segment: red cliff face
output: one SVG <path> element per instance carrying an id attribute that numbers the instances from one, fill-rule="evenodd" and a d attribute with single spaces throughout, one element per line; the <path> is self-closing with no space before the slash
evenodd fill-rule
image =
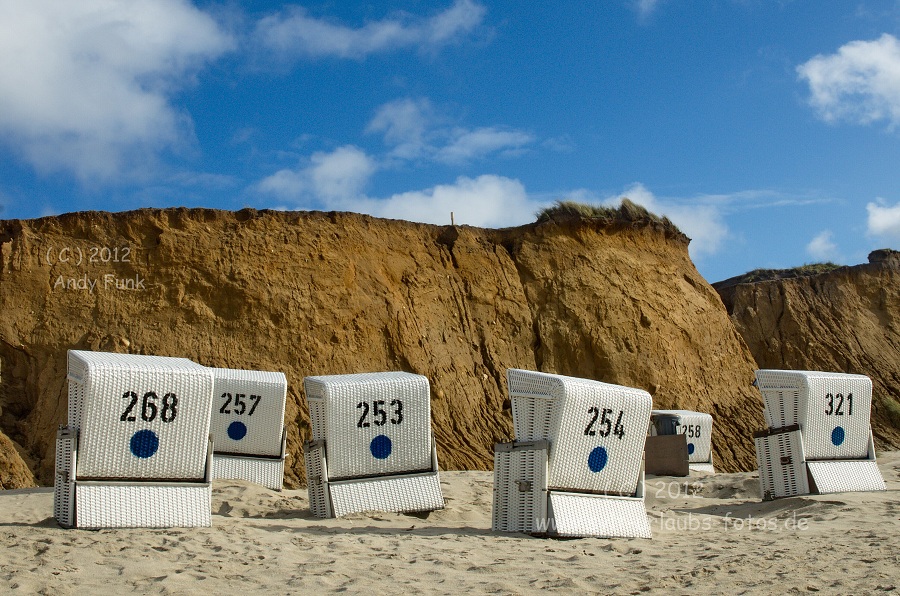
<path id="1" fill-rule="evenodd" d="M 833 371 L 868 375 L 873 381 L 872 425 L 877 447 L 883 449 L 900 447 L 900 253 L 890 250 L 879 250 L 870 254 L 868 264 L 840 268 L 813 276 L 776 279 L 749 283 L 737 278 L 716 284 L 736 326 L 761 368 Z"/>
<path id="2" fill-rule="evenodd" d="M 431 384 L 433 420 L 442 468 L 491 469 L 493 444 L 512 435 L 510 414 L 503 409 L 507 367 L 547 371 L 643 388 L 653 395 L 654 407 L 696 409 L 714 414 L 716 462 L 726 471 L 756 467 L 750 433 L 762 424 L 760 397 L 751 386 L 754 362 L 714 290 L 700 276 L 688 257 L 686 237 L 652 222 L 605 224 L 593 220 L 537 224 L 501 230 L 425 225 L 345 213 L 232 212 L 174 209 L 114 214 L 91 212 L 34 220 L 0 222 L 0 365 L 0 430 L 19 445 L 41 483 L 52 483 L 55 429 L 66 420 L 66 350 L 74 348 L 187 357 L 203 365 L 283 371 L 289 384 L 286 418 L 290 454 L 286 482 L 293 487 L 303 482 L 302 442 L 309 437 L 308 414 L 302 392 L 303 376 L 403 369 L 427 376 Z"/>

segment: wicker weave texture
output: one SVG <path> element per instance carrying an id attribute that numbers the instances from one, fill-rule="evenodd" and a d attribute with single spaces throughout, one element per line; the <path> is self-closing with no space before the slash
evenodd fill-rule
<path id="1" fill-rule="evenodd" d="M 872 384 L 870 379 L 863 375 L 810 371 L 759 370 L 756 374 L 757 382 L 764 399 L 766 422 L 773 428 L 799 423 L 803 432 L 804 450 L 808 460 L 857 459 L 866 457 L 870 430 L 870 416 L 872 396 Z"/>
<path id="2" fill-rule="evenodd" d="M 324 441 L 326 438 L 326 401 L 322 398 L 310 399 L 307 400 L 310 417 L 311 431 L 311 440 L 316 441 Z M 314 388 L 319 386 L 312 385 Z"/>
<path id="3" fill-rule="evenodd" d="M 364 511 L 415 512 L 433 511 L 445 507 L 437 472 L 431 473 L 364 479 L 329 483 L 329 489 L 334 515 L 339 517 L 352 513 Z"/>
<path id="4" fill-rule="evenodd" d="M 70 380 L 81 387 L 80 409 L 75 414 L 75 422 L 79 426 L 78 477 L 84 478 L 167 479 L 199 479 L 205 475 L 212 395 L 212 374 L 208 369 L 185 359 L 75 351 L 69 351 Z"/>
<path id="5" fill-rule="evenodd" d="M 550 419 L 549 432 L 545 437 L 520 438 L 517 431 L 517 440 L 545 439 L 551 441 L 548 484 L 553 488 L 631 494 L 635 492 L 641 467 L 652 401 L 647 391 L 591 380 L 509 368 L 507 375 L 511 401 L 515 402 L 522 396 L 532 400 L 536 410 L 535 421 Z M 537 395 L 546 395 L 549 399 L 533 399 Z"/>
<path id="6" fill-rule="evenodd" d="M 332 516 L 331 505 L 328 490 L 328 478 L 325 457 L 324 440 L 317 440 L 304 443 L 304 454 L 306 475 L 308 487 L 309 505 L 312 514 L 321 518 L 327 518 Z"/>
<path id="7" fill-rule="evenodd" d="M 108 483 L 78 483 L 76 493 L 77 527 L 88 529 L 125 527 L 144 528 L 189 527 L 207 527 L 211 525 L 211 484 L 143 485 Z"/>
<path id="8" fill-rule="evenodd" d="M 792 431 L 754 438 L 759 468 L 761 497 L 765 500 L 773 498 L 808 494 L 809 490 L 801 431 Z"/>
<path id="9" fill-rule="evenodd" d="M 217 453 L 241 454 L 256 456 L 277 456 L 281 454 L 281 442 L 288 380 L 282 372 L 275 372 L 213 368 L 214 384 L 210 429 Z"/>
<path id="10" fill-rule="evenodd" d="M 214 455 L 212 465 L 212 479 L 246 480 L 263 486 L 272 490 L 281 491 L 283 486 L 284 466 L 284 459 L 265 459 L 249 457 L 239 457 L 223 455 Z"/>
<path id="11" fill-rule="evenodd" d="M 875 460 L 862 460 L 858 461 L 826 461 L 806 462 L 816 488 L 817 493 L 821 494 L 856 491 L 881 491 L 886 490 L 886 485 Z"/>
<path id="12" fill-rule="evenodd" d="M 756 370 L 756 383 L 762 395 L 764 404 L 764 415 L 766 423 L 769 428 L 779 428 L 799 423 L 801 417 L 800 410 L 800 393 L 805 384 L 805 378 L 796 371 L 768 370 Z"/>
<path id="13" fill-rule="evenodd" d="M 68 416 L 67 425 L 76 430 L 80 427 L 81 422 L 80 418 L 83 407 L 84 395 L 84 384 L 79 381 L 75 381 L 70 378 L 67 383 L 68 389 Z M 71 367 L 72 359 L 70 355 L 69 362 Z"/>
<path id="14" fill-rule="evenodd" d="M 507 369 L 507 382 L 511 403 L 515 437 L 517 441 L 551 440 L 554 427 L 555 406 L 565 391 L 563 377 L 556 375 L 518 369 Z"/>
<path id="15" fill-rule="evenodd" d="M 571 537 L 624 537 L 651 538 L 651 531 L 643 498 L 617 497 L 568 493 L 552 491 L 549 494 L 549 511 L 555 535 Z"/>
<path id="16" fill-rule="evenodd" d="M 711 439 L 713 422 L 711 414 L 684 410 L 651 410 L 651 435 L 676 434 L 685 434 L 687 438 L 689 463 L 707 463 L 711 462 L 712 443 Z"/>
<path id="17" fill-rule="evenodd" d="M 70 426 L 58 429 L 56 443 L 54 494 L 54 517 L 63 527 L 72 527 L 75 522 L 74 492 L 75 488 L 74 477 L 77 434 Z"/>
<path id="18" fill-rule="evenodd" d="M 807 460 L 857 459 L 866 457 L 868 450 L 872 393 L 872 384 L 869 378 L 861 375 L 818 375 L 809 379 L 809 396 L 806 405 L 805 421 L 800 425 L 804 436 L 804 449 Z M 852 415 L 850 405 L 850 395 L 852 395 Z"/>
<path id="19" fill-rule="evenodd" d="M 531 533 L 541 531 L 540 525 L 542 521 L 547 519 L 547 449 L 546 442 L 542 448 L 528 447 L 519 447 L 516 443 L 506 444 L 510 449 L 504 449 L 502 444 L 495 446 L 494 457 L 494 485 L 492 519 L 492 530 L 499 532 L 516 532 Z"/>
<path id="20" fill-rule="evenodd" d="M 404 372 L 373 373 L 308 377 L 304 379 L 304 385 L 311 412 L 319 406 L 312 406 L 317 400 L 325 403 L 324 431 L 314 426 L 320 423 L 319 415 L 312 417 L 314 438 L 325 436 L 330 479 L 399 474 L 431 469 L 432 434 L 430 416 L 430 387 L 426 377 Z"/>

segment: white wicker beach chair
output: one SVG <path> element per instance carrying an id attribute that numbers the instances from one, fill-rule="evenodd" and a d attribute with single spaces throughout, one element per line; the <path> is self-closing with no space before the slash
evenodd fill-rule
<path id="1" fill-rule="evenodd" d="M 757 384 L 763 396 L 765 418 L 770 430 L 754 435 L 761 480 L 761 494 L 764 499 L 797 494 L 884 490 L 885 484 L 876 463 L 870 420 L 872 384 L 868 377 L 861 375 L 812 371 L 758 370 L 756 374 Z"/>
<path id="2" fill-rule="evenodd" d="M 421 512 L 444 508 L 444 502 L 439 482 L 436 450 L 431 427 L 430 406 L 430 387 L 426 377 L 404 372 L 373 373 L 306 377 L 304 383 L 312 427 L 312 438 L 304 447 L 311 513 L 320 517 L 338 517 L 354 512 L 370 510 L 401 512 Z"/>
<path id="3" fill-rule="evenodd" d="M 712 449 L 712 416 L 707 413 L 683 410 L 651 410 L 650 436 L 663 435 L 684 434 L 687 441 L 687 446 L 689 469 L 693 471 L 714 473 Z"/>
<path id="4" fill-rule="evenodd" d="M 214 382 L 214 403 L 212 408 L 210 429 L 215 447 L 213 458 L 213 478 L 247 480 L 274 490 L 281 490 L 283 485 L 286 440 L 284 428 L 284 416 L 288 381 L 283 373 L 219 368 L 213 368 Z"/>
<path id="5" fill-rule="evenodd" d="M 495 445 L 495 473 L 493 527 L 495 531 L 514 531 L 563 536 L 650 537 L 643 492 L 643 456 L 652 399 L 646 391 L 584 379 L 509 368 L 507 375 L 516 442 Z"/>
<path id="6" fill-rule="evenodd" d="M 79 351 L 68 351 L 68 378 L 69 394 L 68 425 L 60 429 L 57 439 L 54 515 L 61 526 L 84 528 L 210 526 L 211 490 L 210 480 L 212 445 L 209 433 L 213 380 L 210 370 L 186 359 Z"/>

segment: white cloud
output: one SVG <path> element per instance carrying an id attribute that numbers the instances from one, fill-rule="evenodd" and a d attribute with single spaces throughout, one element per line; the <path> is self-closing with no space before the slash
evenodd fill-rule
<path id="1" fill-rule="evenodd" d="M 392 155 L 404 159 L 414 159 L 419 157 L 428 150 L 426 137 L 429 133 L 434 119 L 433 112 L 430 102 L 426 99 L 419 99 L 403 98 L 385 104 L 378 108 L 375 115 L 366 128 L 366 132 L 382 132 L 386 143 L 393 146 Z"/>
<path id="2" fill-rule="evenodd" d="M 473 130 L 459 129 L 454 131 L 449 143 L 438 151 L 436 155 L 436 160 L 452 164 L 464 163 L 497 152 L 513 152 L 532 142 L 533 138 L 530 134 L 521 131 L 511 130 L 503 130 L 492 127 L 485 127 Z"/>
<path id="3" fill-rule="evenodd" d="M 635 0 L 634 4 L 639 16 L 643 18 L 649 17 L 656 9 L 660 2 L 660 0 Z"/>
<path id="4" fill-rule="evenodd" d="M 621 198 L 626 197 L 634 203 L 641 205 L 654 214 L 667 217 L 683 232 L 691 239 L 689 249 L 692 257 L 700 257 L 714 254 L 719 251 L 728 235 L 729 231 L 722 214 L 720 205 L 715 201 L 705 201 L 698 199 L 688 204 L 682 204 L 658 198 L 640 183 L 636 183 L 619 195 L 612 197 L 603 202 L 609 205 L 617 205 L 621 203 Z"/>
<path id="5" fill-rule="evenodd" d="M 533 221 L 539 203 L 529 198 L 524 187 L 519 181 L 496 175 L 483 175 L 476 178 L 460 177 L 452 184 L 438 185 L 428 189 L 400 193 L 384 198 L 368 197 L 363 191 L 371 176 L 378 169 L 372 159 L 356 147 L 346 146 L 329 153 L 315 153 L 305 166 L 295 169 L 284 169 L 262 180 L 252 190 L 294 203 L 296 207 L 348 211 L 369 214 L 373 216 L 444 225 L 451 223 L 450 213 L 454 212 L 455 223 L 484 227 L 504 227 Z"/>
<path id="6" fill-rule="evenodd" d="M 330 153 L 318 152 L 311 156 L 308 163 L 296 169 L 283 169 L 259 182 L 256 186 L 257 191 L 275 196 L 281 199 L 300 201 L 316 200 L 331 204 L 338 204 L 343 201 L 354 200 L 360 196 L 366 184 L 377 169 L 375 162 L 362 149 L 347 145 L 339 148 Z"/>
<path id="7" fill-rule="evenodd" d="M 232 41 L 211 18 L 185 0 L 80 0 L 76 3 L 47 0 L 13 1 L 4 1 L 0 21 L 0 142 L 4 142 L 40 172 L 68 170 L 83 180 L 115 178 L 123 173 L 135 173 L 162 151 L 182 148 L 193 140 L 190 117 L 169 102 L 172 92 L 189 82 L 194 71 L 232 47 Z"/>
<path id="8" fill-rule="evenodd" d="M 308 170 L 313 188 L 317 195 L 329 200 L 358 196 L 376 169 L 375 163 L 362 150 L 351 146 L 344 146 L 329 154 L 317 153 L 312 156 L 312 165 Z"/>
<path id="9" fill-rule="evenodd" d="M 868 214 L 868 232 L 870 235 L 877 236 L 896 241 L 900 241 L 900 202 L 893 206 L 889 206 L 884 199 L 877 199 L 876 203 L 868 203 L 866 207 Z"/>
<path id="10" fill-rule="evenodd" d="M 836 260 L 838 253 L 837 246 L 832 240 L 833 233 L 829 230 L 824 230 L 812 239 L 806 246 L 806 252 L 814 259 L 821 261 L 827 261 Z"/>
<path id="11" fill-rule="evenodd" d="M 461 164 L 498 153 L 504 155 L 516 153 L 535 140 L 531 134 L 519 130 L 494 127 L 471 128 L 446 126 L 427 99 L 403 98 L 380 106 L 365 130 L 369 133 L 379 132 L 384 134 L 384 142 L 393 148 L 390 153 L 390 157 L 409 160 L 418 159 L 427 159 L 454 165 Z"/>
<path id="12" fill-rule="evenodd" d="M 455 224 L 482 227 L 504 227 L 522 224 L 533 221 L 539 204 L 530 199 L 520 181 L 496 175 L 483 175 L 476 178 L 460 177 L 453 184 L 436 186 L 426 190 L 406 192 L 383 199 L 362 198 L 351 203 L 343 204 L 344 208 L 381 217 L 444 225 L 449 224 L 453 212 Z"/>
<path id="13" fill-rule="evenodd" d="M 800 77 L 808 82 L 811 93 L 810 103 L 824 120 L 831 122 L 843 119 L 864 124 L 886 119 L 892 127 L 900 124 L 900 43 L 893 35 L 883 34 L 879 39 L 872 41 L 855 41 L 845 44 L 833 55 L 819 55 L 796 68 Z"/>
<path id="14" fill-rule="evenodd" d="M 485 7 L 471 0 L 456 0 L 450 8 L 429 18 L 416 18 L 403 14 L 368 23 L 358 29 L 309 16 L 303 7 L 294 6 L 282 12 L 262 19 L 257 25 L 255 34 L 260 44 L 282 58 L 289 59 L 305 57 L 312 58 L 333 57 L 361 59 L 370 54 L 408 47 L 432 48 L 451 42 L 475 29 L 482 21 L 486 11 Z"/>
<path id="15" fill-rule="evenodd" d="M 547 139 L 541 144 L 546 148 L 554 152 L 561 153 L 571 153 L 575 151 L 576 145 L 574 140 L 570 135 L 566 134 L 560 136 Z"/>

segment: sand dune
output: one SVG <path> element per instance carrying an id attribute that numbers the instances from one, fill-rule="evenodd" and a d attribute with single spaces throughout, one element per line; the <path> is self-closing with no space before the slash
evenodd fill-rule
<path id="1" fill-rule="evenodd" d="M 306 490 L 271 491 L 245 482 L 215 481 L 213 492 L 213 527 L 200 529 L 110 530 L 61 530 L 52 518 L 52 489 L 44 488 L 0 492 L 0 592 L 16 594 L 185 594 L 198 593 L 289 594 L 310 592 L 456 594 L 524 594 L 538 591 L 690 594 L 871 593 L 896 592 L 900 586 L 900 452 L 878 454 L 888 491 L 807 496 L 760 502 L 756 473 L 696 475 L 689 478 L 647 477 L 647 507 L 653 531 L 653 539 L 542 539 L 520 534 L 491 533 L 492 472 L 441 472 L 447 509 L 422 516 L 381 513 L 357 514 L 340 519 L 323 520 L 310 516 Z"/>

